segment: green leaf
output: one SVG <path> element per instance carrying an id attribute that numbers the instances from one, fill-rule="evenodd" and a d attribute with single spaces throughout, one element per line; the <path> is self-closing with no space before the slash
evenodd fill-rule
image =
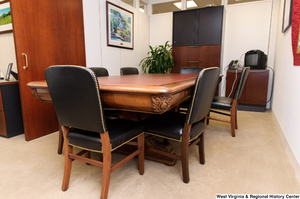
<path id="1" fill-rule="evenodd" d="M 169 43 L 169 41 L 166 41 L 164 45 L 159 45 L 153 48 L 150 44 L 149 46 L 150 50 L 147 54 L 148 56 L 142 59 L 139 64 L 141 67 L 144 73 L 169 73 L 174 66 L 174 62 L 172 54 L 172 47 Z"/>

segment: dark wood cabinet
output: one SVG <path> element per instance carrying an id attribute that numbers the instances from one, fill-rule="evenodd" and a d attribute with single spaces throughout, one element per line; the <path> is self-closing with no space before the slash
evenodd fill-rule
<path id="1" fill-rule="evenodd" d="M 196 11 L 194 10 L 190 10 L 192 11 L 183 11 L 173 12 L 173 46 L 178 46 L 195 45 L 194 37 L 195 31 L 195 22 L 196 18 L 195 15 Z"/>
<path id="2" fill-rule="evenodd" d="M 196 43 L 198 45 L 221 45 L 222 40 L 222 36 L 223 16 L 223 6 L 218 6 L 216 7 L 212 7 L 202 8 L 197 16 L 198 17 L 199 27 Z"/>
<path id="3" fill-rule="evenodd" d="M 209 7 L 190 10 L 181 11 L 173 12 L 173 47 L 172 52 L 174 60 L 174 68 L 172 69 L 172 73 L 178 73 L 181 67 L 220 67 L 221 49 L 222 37 L 223 15 L 224 6 L 218 6 L 214 7 Z M 217 87 L 215 95 L 218 95 L 218 87 Z"/>
<path id="4" fill-rule="evenodd" d="M 22 115 L 20 99 L 18 81 L 7 81 L 1 80 L 0 83 L 0 135 L 8 138 L 11 137 L 24 133 L 23 126 Z"/>
<path id="5" fill-rule="evenodd" d="M 238 105 L 239 110 L 261 111 L 265 111 L 267 100 L 268 83 L 269 75 L 269 70 L 250 70 L 249 76 L 248 77 L 243 91 L 241 96 L 239 100 L 238 99 L 239 107 Z M 239 77 L 241 72 L 241 70 L 229 70 L 227 71 L 226 82 L 226 97 L 227 95 L 227 98 L 231 91 L 233 85 L 233 91 L 229 97 L 232 97 L 234 93 L 233 93 L 237 83 Z M 238 79 L 235 81 L 236 77 Z M 235 82 L 234 86 L 233 82 Z"/>
<path id="6" fill-rule="evenodd" d="M 212 67 L 220 67 L 221 47 L 221 45 L 209 45 L 205 46 L 187 46 L 173 47 L 172 52 L 174 59 L 174 67 L 172 70 L 173 73 L 178 73 L 181 67 L 205 67 L 203 68 Z"/>
<path id="7" fill-rule="evenodd" d="M 195 46 L 208 45 L 221 45 L 222 37 L 223 15 L 223 6 L 217 6 L 215 7 L 209 7 L 191 10 L 173 12 L 173 46 L 190 46 L 197 45 Z"/>

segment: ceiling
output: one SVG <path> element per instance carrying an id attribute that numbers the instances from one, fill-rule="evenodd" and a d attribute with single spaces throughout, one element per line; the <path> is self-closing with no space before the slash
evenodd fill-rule
<path id="1" fill-rule="evenodd" d="M 177 0 L 173 1 L 164 3 L 157 3 L 152 5 L 152 10 L 153 14 L 165 13 L 168 12 L 178 11 L 181 9 L 179 9 L 172 3 L 181 2 L 181 0 Z M 210 6 L 217 6 L 221 5 L 221 0 L 194 0 L 194 1 L 197 5 L 197 7 L 189 8 L 186 9 L 192 9 L 205 7 Z M 261 1 L 259 0 L 228 0 L 228 5 L 242 3 L 256 1 Z M 134 2 L 134 0 L 120 0 L 122 1 L 132 6 L 133 6 Z M 148 4 L 145 3 L 141 0 L 139 0 L 140 4 L 141 7 Z"/>

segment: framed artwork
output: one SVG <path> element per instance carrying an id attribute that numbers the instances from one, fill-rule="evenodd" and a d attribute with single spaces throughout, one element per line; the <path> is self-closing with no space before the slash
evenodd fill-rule
<path id="1" fill-rule="evenodd" d="M 125 48 L 133 50 L 133 43 L 134 39 L 133 35 L 134 29 L 133 25 L 134 19 L 134 14 L 131 12 L 120 7 L 109 2 L 106 2 L 107 14 L 107 45 L 121 48 Z"/>
<path id="2" fill-rule="evenodd" d="M 12 32 L 12 21 L 11 14 L 10 5 L 9 1 L 0 1 L 0 34 L 3 33 Z"/>
<path id="3" fill-rule="evenodd" d="M 13 63 L 9 63 L 6 74 L 5 79 L 7 81 L 9 81 L 12 67 Z"/>
<path id="4" fill-rule="evenodd" d="M 292 12 L 293 0 L 284 0 L 284 5 L 283 16 L 282 31 L 283 33 L 286 32 L 286 31 L 291 25 Z"/>

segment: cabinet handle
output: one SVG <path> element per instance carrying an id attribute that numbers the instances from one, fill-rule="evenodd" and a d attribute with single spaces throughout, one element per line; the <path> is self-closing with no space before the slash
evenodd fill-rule
<path id="1" fill-rule="evenodd" d="M 21 54 L 25 57 L 25 64 L 27 65 L 23 66 L 23 69 L 27 69 L 28 67 L 28 59 L 26 54 L 24 53 Z"/>
<path id="2" fill-rule="evenodd" d="M 188 61 L 188 63 L 199 63 L 203 61 L 201 61 Z"/>
<path id="3" fill-rule="evenodd" d="M 188 46 L 191 48 L 198 48 L 200 46 Z"/>

